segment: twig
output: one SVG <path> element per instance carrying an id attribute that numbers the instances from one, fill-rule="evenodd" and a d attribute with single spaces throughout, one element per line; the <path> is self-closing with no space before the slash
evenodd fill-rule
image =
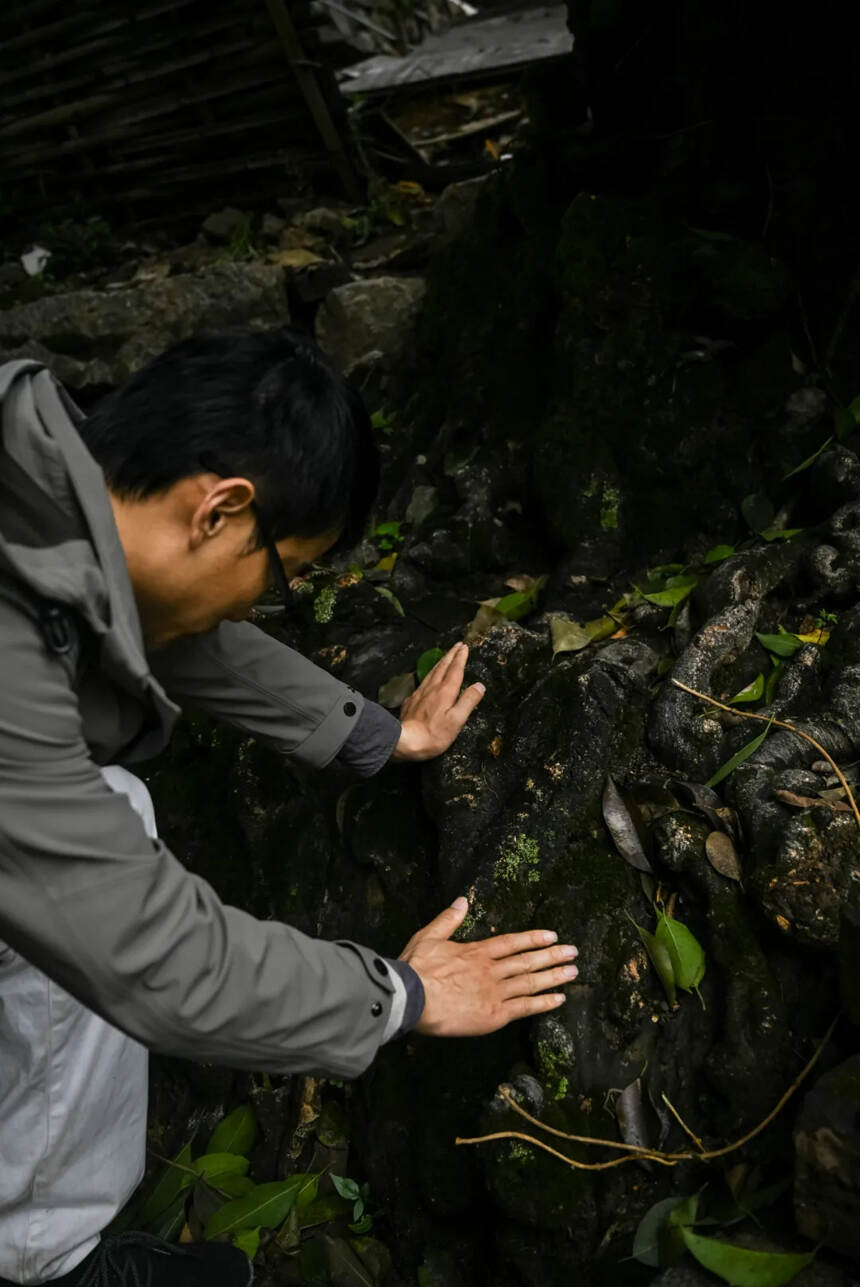
<path id="1" fill-rule="evenodd" d="M 566 1155 L 528 1134 L 512 1131 L 504 1131 L 471 1138 L 456 1137 L 456 1145 L 477 1144 L 503 1139 L 519 1139 L 531 1143 L 565 1162 L 574 1169 L 597 1171 L 611 1169 L 643 1157 L 664 1165 L 673 1166 L 686 1161 L 708 1162 L 725 1156 L 741 1148 L 769 1126 L 809 1075 L 829 1042 L 838 1021 L 837 1014 L 807 1063 L 768 1115 L 756 1126 L 739 1139 L 718 1149 L 707 1150 L 696 1153 L 688 1151 L 670 1153 L 627 1145 L 621 1145 L 616 1142 L 582 1137 L 557 1130 L 533 1117 L 514 1100 L 505 1087 L 499 1089 L 501 1094 L 522 1117 L 552 1135 L 575 1142 L 627 1150 L 624 1156 L 600 1163 L 583 1163 Z M 669 1104 L 679 1123 L 690 1137 L 700 1143 Z"/>
<path id="2" fill-rule="evenodd" d="M 677 1122 L 688 1136 L 696 1145 L 699 1150 L 700 1154 L 704 1154 L 706 1151 L 703 1143 L 686 1124 L 665 1093 L 661 1096 L 663 1101 Z"/>
<path id="3" fill-rule="evenodd" d="M 756 713 L 738 710 L 690 687 L 674 677 L 671 682 L 680 689 L 716 707 L 732 714 L 772 724 L 790 731 L 808 742 L 821 753 L 833 769 L 848 797 L 856 820 L 860 827 L 860 809 L 843 772 L 825 748 L 811 736 L 791 723 Z"/>
<path id="4" fill-rule="evenodd" d="M 599 1163 L 586 1163 L 570 1157 L 531 1135 L 515 1131 L 503 1131 L 473 1138 L 457 1137 L 454 1143 L 458 1145 L 475 1144 L 504 1139 L 520 1139 L 536 1146 L 565 1162 L 574 1169 L 589 1171 L 601 1171 L 614 1168 L 638 1159 L 631 1156 L 624 1156 Z M 641 1150 L 643 1156 L 667 1166 L 674 1166 L 676 1161 L 672 1156 Z M 608 1145 L 609 1141 L 599 1141 Z M 548 1128 L 542 1124 L 544 1130 Z"/>
<path id="5" fill-rule="evenodd" d="M 191 1175 L 196 1179 L 201 1178 L 200 1173 L 193 1168 L 161 1155 L 154 1150 L 150 1148 L 146 1151 L 156 1160 L 163 1164 Z"/>

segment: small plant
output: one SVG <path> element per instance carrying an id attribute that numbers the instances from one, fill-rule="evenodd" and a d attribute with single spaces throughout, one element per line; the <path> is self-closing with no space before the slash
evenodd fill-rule
<path id="1" fill-rule="evenodd" d="M 403 538 L 401 531 L 402 524 L 398 521 L 392 520 L 380 523 L 371 533 L 371 537 L 381 551 L 391 551 L 398 545 L 402 544 Z"/>
<path id="2" fill-rule="evenodd" d="M 353 1203 L 352 1216 L 352 1223 L 348 1226 L 353 1234 L 362 1235 L 368 1233 L 372 1227 L 373 1221 L 367 1210 L 367 1204 L 369 1200 L 369 1183 L 360 1185 L 352 1179 L 332 1174 L 330 1178 L 338 1195 L 345 1200 Z"/>

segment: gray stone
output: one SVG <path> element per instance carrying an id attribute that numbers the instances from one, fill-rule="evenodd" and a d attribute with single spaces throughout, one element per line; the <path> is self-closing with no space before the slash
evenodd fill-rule
<path id="1" fill-rule="evenodd" d="M 487 179 L 484 174 L 464 181 L 452 184 L 444 189 L 433 209 L 435 230 L 438 241 L 442 244 L 450 242 L 467 232 L 473 223 L 478 196 Z"/>
<path id="2" fill-rule="evenodd" d="M 0 360 L 29 356 L 45 362 L 63 382 L 73 387 L 121 383 L 164 349 L 201 328 L 240 324 L 267 328 L 288 322 L 289 316 L 282 271 L 275 266 L 253 263 L 219 265 L 197 275 L 184 275 L 154 280 L 116 291 L 83 290 L 50 296 L 0 312 Z"/>
<path id="3" fill-rule="evenodd" d="M 231 207 L 227 207 L 208 216 L 202 225 L 203 232 L 214 241 L 225 243 L 229 243 L 234 235 L 247 228 L 251 216 L 247 212 Z"/>
<path id="4" fill-rule="evenodd" d="M 860 1056 L 856 1055 L 823 1076 L 806 1096 L 795 1130 L 795 1211 L 798 1227 L 805 1235 L 853 1258 L 860 1258 L 860 1097 Z"/>
<path id="5" fill-rule="evenodd" d="M 268 212 L 263 215 L 260 228 L 261 234 L 264 238 L 277 240 L 277 239 L 286 226 L 286 219 Z"/>
<path id="6" fill-rule="evenodd" d="M 349 283 L 334 290 L 322 305 L 317 316 L 316 333 L 318 342 L 348 375 L 370 350 L 380 350 L 386 358 L 393 357 L 400 349 L 414 326 L 426 289 L 424 279 L 412 278 L 381 277 Z"/>

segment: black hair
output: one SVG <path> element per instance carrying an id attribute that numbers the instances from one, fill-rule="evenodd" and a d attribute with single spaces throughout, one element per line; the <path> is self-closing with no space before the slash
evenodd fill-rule
<path id="1" fill-rule="evenodd" d="M 101 400 L 81 428 L 82 439 L 104 473 L 109 487 L 120 497 L 141 498 L 163 491 L 178 480 L 201 472 L 244 476 L 254 483 L 262 529 L 276 540 L 291 537 L 312 538 L 340 530 L 339 547 L 348 548 L 361 537 L 379 485 L 379 454 L 368 414 L 360 396 L 311 338 L 290 328 L 265 331 L 233 328 L 201 332 L 167 349 L 124 384 Z"/>

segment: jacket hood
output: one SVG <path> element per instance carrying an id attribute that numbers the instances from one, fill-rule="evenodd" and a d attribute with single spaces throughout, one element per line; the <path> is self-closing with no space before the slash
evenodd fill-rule
<path id="1" fill-rule="evenodd" d="M 176 711 L 149 671 L 137 610 L 102 471 L 88 452 L 76 429 L 84 421 L 81 411 L 45 367 L 36 361 L 18 360 L 0 366 L 0 569 L 48 602 L 65 606 L 78 615 L 100 641 L 102 658 L 121 685 L 154 701 L 162 718 L 172 718 Z"/>

